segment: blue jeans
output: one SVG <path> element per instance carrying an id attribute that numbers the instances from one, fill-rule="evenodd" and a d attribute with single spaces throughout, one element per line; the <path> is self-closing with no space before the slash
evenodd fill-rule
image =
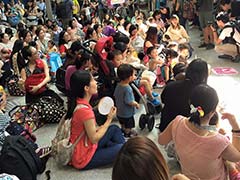
<path id="1" fill-rule="evenodd" d="M 85 170 L 95 168 L 113 163 L 113 162 L 122 146 L 125 142 L 125 140 L 119 127 L 115 125 L 111 125 L 108 129 L 105 134 L 101 139 L 98 144 L 98 147 L 94 155 L 91 160 L 84 169 Z"/>

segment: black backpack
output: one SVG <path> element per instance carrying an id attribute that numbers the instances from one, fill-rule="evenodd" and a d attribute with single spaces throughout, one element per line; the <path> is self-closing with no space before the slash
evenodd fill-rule
<path id="1" fill-rule="evenodd" d="M 228 43 L 235 44 L 239 45 L 240 43 L 240 42 L 236 42 L 236 41 L 233 37 L 235 33 L 235 31 L 238 31 L 240 34 L 240 22 L 238 21 L 230 21 L 230 24 L 224 26 L 222 30 L 222 31 L 226 28 L 230 28 L 228 27 L 232 28 L 232 31 L 230 35 L 232 36 L 229 37 L 224 39 L 224 43 Z"/>
<path id="2" fill-rule="evenodd" d="M 238 56 L 240 56 L 240 42 L 238 42 L 233 38 L 235 31 L 238 31 L 240 34 L 240 22 L 238 21 L 231 21 L 229 25 L 225 25 L 223 29 L 231 27 L 232 29 L 231 36 L 224 39 L 223 42 L 223 43 L 227 43 L 234 44 L 236 45 L 237 49 Z M 234 60 L 237 62 L 239 62 L 240 59 L 236 59 L 238 60 Z"/>
<path id="3" fill-rule="evenodd" d="M 35 151 L 31 143 L 23 137 L 21 136 L 8 136 L 6 138 L 1 151 L 0 160 L 0 173 L 6 173 L 16 175 L 19 179 L 24 180 L 36 180 L 36 178 L 37 174 L 41 173 L 44 171 L 45 167 L 40 159 L 35 152 Z"/>
<path id="4" fill-rule="evenodd" d="M 66 94 L 65 82 L 65 78 L 66 70 L 64 67 L 65 66 L 62 66 L 58 68 L 56 72 L 56 82 L 55 84 L 58 90 L 65 94 Z"/>

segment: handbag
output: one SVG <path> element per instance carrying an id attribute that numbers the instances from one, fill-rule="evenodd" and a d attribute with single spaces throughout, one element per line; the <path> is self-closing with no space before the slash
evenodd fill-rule
<path id="1" fill-rule="evenodd" d="M 44 96 L 40 98 L 39 99 L 39 100 L 31 105 L 33 108 L 37 109 L 39 113 L 39 117 L 41 120 L 42 121 L 48 123 L 58 123 L 61 119 L 65 113 L 66 111 L 62 102 L 60 102 L 57 98 L 50 96 Z"/>
<path id="2" fill-rule="evenodd" d="M 14 122 L 20 125 L 25 129 L 27 129 L 30 133 L 36 130 L 44 125 L 43 121 L 40 120 L 40 118 L 39 114 L 38 109 L 37 109 L 30 105 L 17 105 L 19 106 L 15 106 L 11 111 L 10 109 L 9 113 L 8 113 L 11 119 L 11 122 L 13 126 Z M 18 129 L 16 128 L 12 128 L 16 130 Z"/>
<path id="3" fill-rule="evenodd" d="M 55 138 L 52 141 L 52 150 L 51 154 L 57 163 L 61 165 L 66 165 L 71 161 L 73 153 L 75 147 L 83 136 L 84 136 L 85 132 L 83 131 L 78 137 L 74 143 L 70 143 L 71 125 L 71 120 L 73 119 L 65 119 L 65 116 L 63 116 L 59 124 L 56 134 Z M 82 104 L 78 104 L 74 111 L 74 113 L 77 109 L 82 108 L 88 108 L 88 106 Z M 85 146 L 87 146 L 87 137 L 86 135 L 85 142 Z"/>
<path id="4" fill-rule="evenodd" d="M 23 96 L 25 95 L 25 91 L 20 87 L 19 82 L 18 84 L 19 79 L 17 75 L 14 75 L 10 76 L 7 80 L 7 87 L 8 91 L 11 96 Z"/>
<path id="5" fill-rule="evenodd" d="M 45 78 L 45 76 L 46 78 L 45 73 L 41 73 L 37 74 L 33 74 L 28 77 L 27 78 L 25 82 L 25 88 L 26 92 L 28 92 L 32 94 L 40 94 L 46 90 L 46 85 L 43 86 L 36 92 L 35 93 L 31 92 L 32 88 L 32 86 L 36 86 L 42 82 Z"/>

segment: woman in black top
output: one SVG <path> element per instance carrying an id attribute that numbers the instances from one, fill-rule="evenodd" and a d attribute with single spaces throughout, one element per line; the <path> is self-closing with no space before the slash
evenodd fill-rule
<path id="1" fill-rule="evenodd" d="M 189 98 L 194 87 L 202 83 L 207 83 L 208 75 L 208 67 L 207 62 L 199 58 L 192 61 L 187 68 L 186 73 L 185 79 L 183 80 L 171 82 L 165 86 L 165 87 L 161 95 L 161 99 L 164 106 L 161 113 L 161 119 L 159 128 L 162 133 L 164 130 L 171 121 L 178 115 L 182 115 L 188 117 L 190 112 L 190 109 Z"/>

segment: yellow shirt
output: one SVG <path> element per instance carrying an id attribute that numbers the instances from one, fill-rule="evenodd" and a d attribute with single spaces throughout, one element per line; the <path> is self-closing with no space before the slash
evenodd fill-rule
<path id="1" fill-rule="evenodd" d="M 74 7 L 73 12 L 74 15 L 79 14 L 80 8 L 78 1 L 79 0 L 73 0 Z"/>

